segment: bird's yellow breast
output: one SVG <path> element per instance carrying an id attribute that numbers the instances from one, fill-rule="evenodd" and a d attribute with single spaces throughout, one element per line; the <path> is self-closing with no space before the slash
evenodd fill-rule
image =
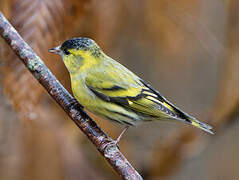
<path id="1" fill-rule="evenodd" d="M 71 81 L 72 91 L 76 99 L 84 106 L 88 106 L 88 104 L 93 103 L 90 101 L 93 101 L 95 97 L 94 98 L 94 94 L 90 92 L 85 84 L 84 80 L 85 79 L 80 76 L 76 76 L 78 75 L 74 76 L 71 76 Z"/>

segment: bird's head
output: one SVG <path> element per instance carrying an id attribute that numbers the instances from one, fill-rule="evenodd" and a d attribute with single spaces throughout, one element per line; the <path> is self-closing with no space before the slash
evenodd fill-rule
<path id="1" fill-rule="evenodd" d="M 77 38 L 73 38 L 66 41 L 61 45 L 51 49 L 49 51 L 53 53 L 58 54 L 61 56 L 68 70 L 72 73 L 79 70 L 81 67 L 81 70 L 83 66 L 89 68 L 100 60 L 104 54 L 101 50 L 99 46 L 91 39 L 83 37 L 79 37 Z"/>

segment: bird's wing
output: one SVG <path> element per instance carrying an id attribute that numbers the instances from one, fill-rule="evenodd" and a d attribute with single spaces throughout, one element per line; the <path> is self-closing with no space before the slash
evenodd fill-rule
<path id="1" fill-rule="evenodd" d="M 89 74 L 86 78 L 86 84 L 89 89 L 99 98 L 104 101 L 116 104 L 123 107 L 128 110 L 130 110 L 143 115 L 150 118 L 181 118 L 175 107 L 168 103 L 164 97 L 150 87 L 135 75 L 130 72 L 121 71 L 117 71 L 115 68 L 113 72 L 98 72 L 94 74 Z"/>
<path id="2" fill-rule="evenodd" d="M 146 118 L 149 118 L 150 121 L 152 117 L 154 119 L 170 118 L 178 120 L 183 121 L 201 129 L 212 134 L 214 133 L 211 131 L 212 127 L 195 119 L 184 112 L 164 98 L 159 92 L 154 89 L 148 84 L 129 71 L 123 71 L 125 72 L 115 70 L 114 72 L 107 72 L 111 74 L 107 75 L 103 73 L 92 74 L 87 76 L 85 81 L 87 86 L 97 97 L 106 102 L 112 103 L 120 106 L 124 108 L 125 110 L 134 112 L 140 114 Z"/>

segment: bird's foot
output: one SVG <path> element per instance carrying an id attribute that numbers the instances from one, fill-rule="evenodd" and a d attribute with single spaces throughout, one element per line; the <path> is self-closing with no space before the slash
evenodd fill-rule
<path id="1" fill-rule="evenodd" d="M 111 138 L 107 138 L 106 141 L 105 147 L 103 148 L 106 148 L 113 147 L 113 146 L 118 148 L 119 149 L 120 149 L 119 144 L 121 138 L 126 131 L 129 127 L 130 126 L 126 126 L 122 132 L 121 133 L 116 140 L 112 140 Z"/>
<path id="2" fill-rule="evenodd" d="M 117 140 L 114 140 L 109 137 L 110 138 L 106 138 L 104 141 L 103 149 L 107 152 L 111 151 L 111 149 L 116 149 L 114 148 L 120 149 L 119 145 L 118 144 L 119 142 L 117 137 Z"/>

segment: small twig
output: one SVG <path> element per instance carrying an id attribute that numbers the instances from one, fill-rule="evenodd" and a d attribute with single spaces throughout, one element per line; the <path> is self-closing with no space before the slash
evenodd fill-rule
<path id="1" fill-rule="evenodd" d="M 47 91 L 52 97 L 64 110 L 68 115 L 90 140 L 94 144 L 98 150 L 121 177 L 123 179 L 142 180 L 142 177 L 138 173 L 127 160 L 119 150 L 117 146 L 112 146 L 112 141 L 97 125 L 87 114 L 82 108 L 81 106 L 67 91 L 59 82 L 46 66 L 43 62 L 36 54 L 32 49 L 21 37 L 2 14 L 0 11 L 0 32 L 3 39 L 8 43 L 11 48 L 20 59 L 39 82 Z"/>

